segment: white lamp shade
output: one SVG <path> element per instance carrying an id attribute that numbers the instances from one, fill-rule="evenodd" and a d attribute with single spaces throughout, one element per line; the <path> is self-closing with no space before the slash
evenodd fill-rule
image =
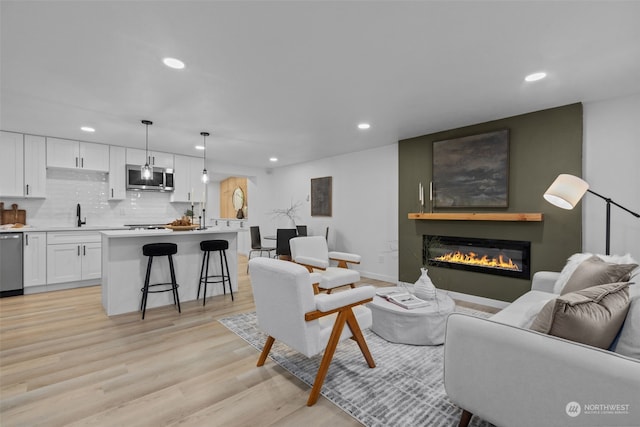
<path id="1" fill-rule="evenodd" d="M 560 174 L 546 191 L 543 197 L 550 203 L 558 207 L 565 209 L 573 209 L 583 196 L 589 187 L 589 184 L 580 178 L 569 174 Z"/>

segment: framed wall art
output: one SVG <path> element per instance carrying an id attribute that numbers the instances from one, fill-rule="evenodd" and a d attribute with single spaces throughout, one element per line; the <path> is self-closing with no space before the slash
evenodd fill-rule
<path id="1" fill-rule="evenodd" d="M 508 207 L 509 144 L 509 133 L 508 128 L 496 131 L 446 140 L 433 142 L 433 207 L 438 208 L 462 208 L 487 207 L 504 208 Z"/>
<path id="2" fill-rule="evenodd" d="M 323 177 L 319 178 L 315 178 L 311 179 L 311 216 L 332 216 L 332 177 Z"/>

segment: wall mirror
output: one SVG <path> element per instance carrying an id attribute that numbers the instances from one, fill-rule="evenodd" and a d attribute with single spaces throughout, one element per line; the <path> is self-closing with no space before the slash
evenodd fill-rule
<path id="1" fill-rule="evenodd" d="M 235 210 L 237 211 L 243 208 L 244 204 L 244 194 L 243 190 L 239 187 L 233 191 L 232 196 L 232 204 Z"/>

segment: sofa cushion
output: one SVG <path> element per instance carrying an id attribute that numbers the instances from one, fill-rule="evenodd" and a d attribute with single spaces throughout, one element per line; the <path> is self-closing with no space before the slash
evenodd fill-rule
<path id="1" fill-rule="evenodd" d="M 619 264 L 606 262 L 597 256 L 593 255 L 579 264 L 561 291 L 561 295 L 567 294 L 573 292 L 599 285 L 618 282 L 627 282 L 631 272 L 639 265 L 635 264 Z"/>
<path id="2" fill-rule="evenodd" d="M 640 285 L 629 285 L 630 304 L 626 319 L 621 330 L 616 344 L 614 350 L 617 353 L 640 360 Z"/>
<path id="3" fill-rule="evenodd" d="M 629 298 L 628 283 L 612 283 L 592 287 L 560 296 L 545 305 L 533 322 L 531 329 L 540 332 L 589 345 L 605 349 L 609 348 L 621 327 L 625 319 L 629 306 Z"/>
<path id="4" fill-rule="evenodd" d="M 510 325 L 522 328 L 529 328 L 533 320 L 548 301 L 558 296 L 548 292 L 537 291 L 533 290 L 526 293 L 518 298 L 513 302 L 490 318 L 493 321 Z"/>
<path id="5" fill-rule="evenodd" d="M 555 283 L 553 292 L 556 294 L 560 294 L 568 281 L 579 265 L 585 260 L 595 255 L 594 254 L 588 253 L 576 253 L 569 257 L 559 276 Z M 638 264 L 629 253 L 625 255 L 596 255 L 605 262 L 619 264 Z M 638 273 L 639 269 L 637 269 L 631 274 L 632 278 L 634 273 Z"/>

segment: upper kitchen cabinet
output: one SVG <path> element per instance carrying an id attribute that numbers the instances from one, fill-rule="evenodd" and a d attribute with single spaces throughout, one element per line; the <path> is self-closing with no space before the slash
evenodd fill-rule
<path id="1" fill-rule="evenodd" d="M 47 167 L 74 169 L 79 169 L 104 172 L 109 172 L 109 145 L 54 138 L 47 138 Z"/>
<path id="2" fill-rule="evenodd" d="M 147 151 L 139 149 L 127 148 L 126 151 L 126 163 L 133 165 L 144 165 L 148 163 L 151 166 L 169 169 L 174 169 L 174 156 L 173 154 L 154 151 L 149 151 L 147 157 Z"/>
<path id="3" fill-rule="evenodd" d="M 46 197 L 46 141 L 44 136 L 24 135 L 24 196 L 27 198 L 42 198 Z"/>
<path id="4" fill-rule="evenodd" d="M 3 131 L 0 135 L 0 148 L 2 155 L 0 159 L 0 197 L 15 197 L 42 198 L 46 197 L 46 157 L 45 138 L 43 137 Z"/>
<path id="5" fill-rule="evenodd" d="M 124 147 L 110 146 L 109 151 L 109 191 L 108 200 L 122 200 L 126 199 L 126 184 L 125 180 L 126 170 L 126 155 Z"/>
<path id="6" fill-rule="evenodd" d="M 5 197 L 24 197 L 24 153 L 23 134 L 2 131 L 0 134 L 0 149 L 2 154 L 0 157 L 0 196 Z"/>
<path id="7" fill-rule="evenodd" d="M 205 187 L 201 180 L 201 176 L 203 167 L 203 159 L 195 157 L 175 155 L 174 184 L 174 190 L 171 196 L 171 202 L 185 202 L 198 203 L 204 201 Z"/>

